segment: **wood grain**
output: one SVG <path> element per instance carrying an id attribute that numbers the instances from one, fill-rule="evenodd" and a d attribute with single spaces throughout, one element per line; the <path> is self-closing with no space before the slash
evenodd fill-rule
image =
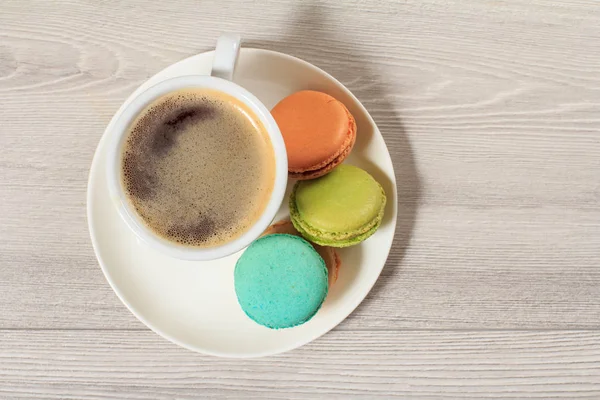
<path id="1" fill-rule="evenodd" d="M 594 0 L 464 0 L 388 1 L 362 0 L 296 2 L 292 0 L 152 1 L 3 0 L 0 4 L 0 307 L 0 398 L 180 398 L 205 397 L 308 398 L 331 396 L 486 397 L 598 397 L 598 334 L 587 330 L 600 328 L 600 3 Z M 85 217 L 86 180 L 93 153 L 106 124 L 125 98 L 142 82 L 169 64 L 212 47 L 219 32 L 240 31 L 248 46 L 282 51 L 304 59 L 328 71 L 353 91 L 373 116 L 386 140 L 396 168 L 400 213 L 396 240 L 384 272 L 365 302 L 333 332 L 302 349 L 278 358 L 246 363 L 207 359 L 177 349 L 151 334 L 118 301 L 101 274 L 91 248 Z M 479 329 L 564 329 L 568 332 L 473 332 Z"/>
<path id="2" fill-rule="evenodd" d="M 571 331 L 530 333 L 524 332 L 358 332 L 351 334 L 336 331 L 309 345 L 281 356 L 252 360 L 216 359 L 195 354 L 172 345 L 150 332 L 72 332 L 56 331 L 18 332 L 2 331 L 0 335 L 0 397 L 14 399 L 52 398 L 71 399 L 143 399 L 250 398 L 254 399 L 375 398 L 407 397 L 417 399 L 479 399 L 483 398 L 594 399 L 600 397 L 600 333 Z"/>
<path id="3" fill-rule="evenodd" d="M 3 2 L 0 19 L 0 114 L 4 122 L 0 139 L 1 219 L 0 288 L 6 301 L 0 304 L 0 327 L 13 328 L 137 328 L 141 327 L 116 299 L 97 268 L 85 228 L 85 185 L 92 154 L 106 124 L 123 99 L 143 80 L 170 63 L 211 47 L 219 31 L 239 28 L 249 45 L 285 51 L 321 66 L 348 85 L 371 112 L 385 136 L 397 170 L 400 195 L 399 234 L 387 267 L 370 300 L 341 327 L 350 330 L 362 326 L 416 328 L 536 328 L 598 327 L 600 319 L 600 163 L 600 79 L 597 74 L 600 58 L 600 9 L 596 2 L 563 4 L 507 2 L 429 2 L 383 3 L 373 9 L 369 2 L 353 2 L 347 7 L 327 3 L 296 7 L 281 1 L 207 3 L 198 14 L 187 12 L 193 1 L 169 8 L 144 2 L 63 3 L 31 2 L 34 12 L 26 12 L 23 2 Z M 217 15 L 229 15 L 216 25 Z M 256 16 L 257 8 L 270 11 Z"/>

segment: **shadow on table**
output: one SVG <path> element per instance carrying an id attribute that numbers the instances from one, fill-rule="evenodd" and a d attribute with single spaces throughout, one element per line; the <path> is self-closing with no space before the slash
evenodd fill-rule
<path id="1" fill-rule="evenodd" d="M 243 46 L 267 49 L 289 54 L 301 58 L 318 66 L 323 59 L 323 51 L 337 53 L 337 58 L 345 58 L 352 68 L 342 65 L 326 69 L 346 86 L 364 104 L 377 104 L 369 112 L 375 121 L 384 137 L 394 164 L 398 193 L 398 214 L 396 230 L 390 254 L 381 276 L 366 299 L 357 309 L 368 306 L 371 300 L 381 294 L 392 279 L 401 272 L 401 265 L 411 240 L 413 228 L 415 224 L 420 193 L 420 183 L 411 146 L 400 119 L 392 103 L 388 101 L 385 79 L 380 77 L 370 67 L 370 61 L 349 43 L 331 36 L 331 31 L 326 30 L 327 22 L 318 5 L 311 5 L 304 3 L 294 14 L 294 21 L 290 23 L 290 30 L 282 37 L 272 41 L 244 41 Z M 383 120 L 386 124 L 379 124 Z"/>

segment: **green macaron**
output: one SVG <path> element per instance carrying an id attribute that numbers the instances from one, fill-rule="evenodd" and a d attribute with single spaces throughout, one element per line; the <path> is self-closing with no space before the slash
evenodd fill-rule
<path id="1" fill-rule="evenodd" d="M 379 227 L 383 217 L 386 200 L 385 192 L 379 183 L 367 172 L 355 166 L 344 164 L 339 166 L 327 175 L 317 179 L 297 182 L 290 197 L 290 212 L 292 222 L 296 228 L 306 239 L 323 246 L 340 247 L 347 247 L 360 243 L 372 235 Z"/>
<path id="2" fill-rule="evenodd" d="M 328 289 L 328 278 L 325 263 L 310 243 L 300 237 L 286 234 L 273 234 L 257 239 L 247 248 L 237 262 L 234 273 L 234 284 L 238 302 L 245 313 L 255 322 L 272 329 L 288 328 L 305 323 L 317 313 L 327 295 Z"/>

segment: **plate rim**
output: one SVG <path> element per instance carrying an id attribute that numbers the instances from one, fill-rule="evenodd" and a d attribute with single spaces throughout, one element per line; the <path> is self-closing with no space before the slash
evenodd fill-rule
<path id="1" fill-rule="evenodd" d="M 392 184 L 393 192 L 392 217 L 390 222 L 393 229 L 392 241 L 386 251 L 385 260 L 373 280 L 368 284 L 368 288 L 362 296 L 357 296 L 358 300 L 352 305 L 347 313 L 330 327 L 325 330 L 314 335 L 310 335 L 287 346 L 283 346 L 275 351 L 265 351 L 245 354 L 223 353 L 187 344 L 156 327 L 138 312 L 134 308 L 123 296 L 119 288 L 115 283 L 108 272 L 101 254 L 100 245 L 95 233 L 92 213 L 94 201 L 92 194 L 93 179 L 101 156 L 99 151 L 105 144 L 109 128 L 113 125 L 116 118 L 122 111 L 125 104 L 129 102 L 133 95 L 138 92 L 145 83 L 152 80 L 177 64 L 189 62 L 195 58 L 215 52 L 211 50 L 198 53 L 180 60 L 167 66 L 138 85 L 121 104 L 114 114 L 103 132 L 94 152 L 88 175 L 86 194 L 86 215 L 88 230 L 95 256 L 106 280 L 123 305 L 141 322 L 152 331 L 167 340 L 190 351 L 213 356 L 236 359 L 246 359 L 277 355 L 296 349 L 313 341 L 335 328 L 357 309 L 372 290 L 386 264 L 393 245 L 397 225 L 398 209 L 398 192 L 395 172 L 392 159 L 384 137 L 367 109 L 349 89 L 329 73 L 307 61 L 288 54 L 272 50 L 248 47 L 241 47 L 240 53 L 249 53 L 253 52 L 285 58 L 293 62 L 298 63 L 323 75 L 333 82 L 362 108 L 368 120 L 376 129 L 382 140 L 388 156 L 392 174 L 388 178 Z"/>

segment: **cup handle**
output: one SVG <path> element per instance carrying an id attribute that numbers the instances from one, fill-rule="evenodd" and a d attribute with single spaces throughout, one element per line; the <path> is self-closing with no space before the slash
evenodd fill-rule
<path id="1" fill-rule="evenodd" d="M 224 33 L 218 38 L 212 66 L 211 76 L 228 80 L 232 80 L 235 67 L 239 52 L 241 39 L 240 35 L 231 33 Z"/>

